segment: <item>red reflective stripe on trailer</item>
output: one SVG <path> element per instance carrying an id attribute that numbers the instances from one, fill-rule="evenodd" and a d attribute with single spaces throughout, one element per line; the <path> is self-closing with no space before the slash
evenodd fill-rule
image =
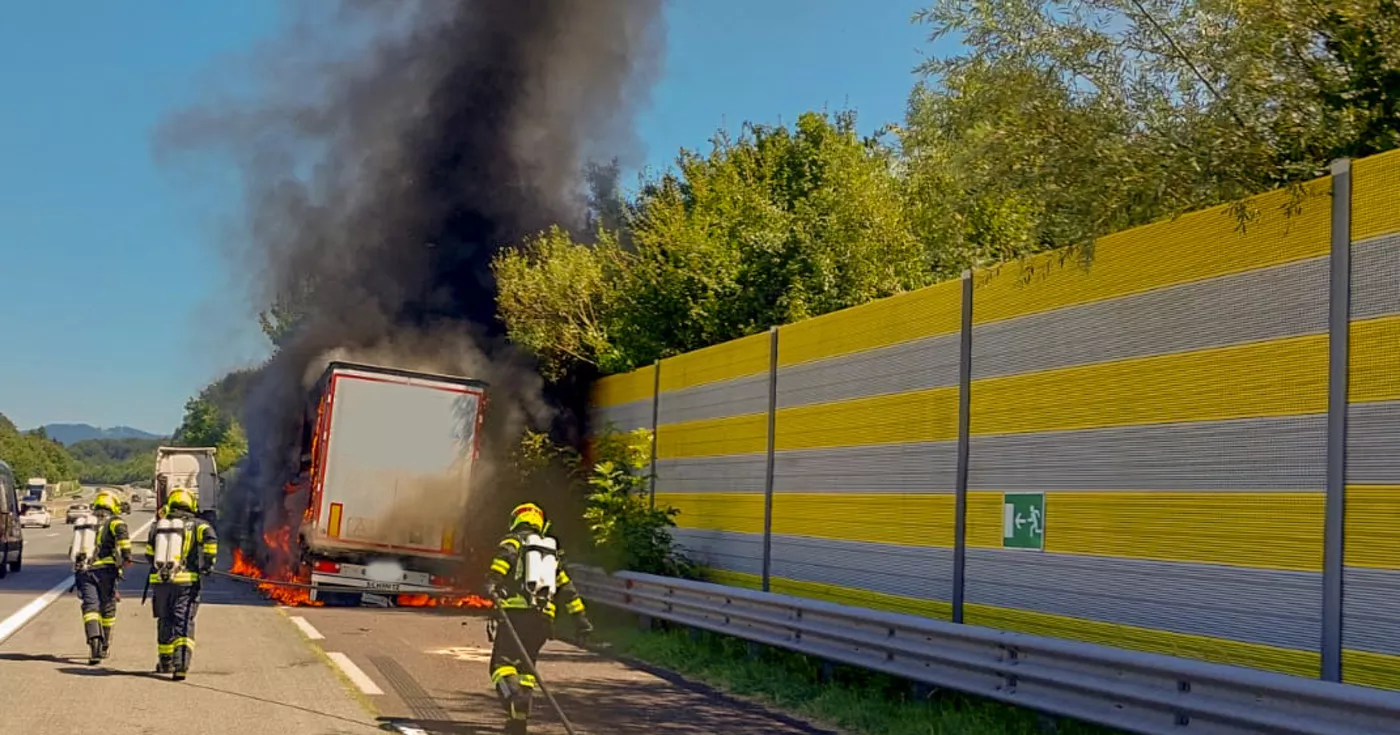
<path id="1" fill-rule="evenodd" d="M 375 377 L 352 373 L 338 373 L 332 376 L 332 382 L 342 378 L 360 380 L 372 382 L 424 387 L 449 392 L 481 396 L 483 392 L 478 388 L 457 385 L 429 379 L 420 379 L 402 378 L 398 379 Z"/>

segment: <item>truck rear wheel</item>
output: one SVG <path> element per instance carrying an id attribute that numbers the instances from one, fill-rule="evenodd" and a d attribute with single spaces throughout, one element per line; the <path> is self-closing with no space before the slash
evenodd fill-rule
<path id="1" fill-rule="evenodd" d="M 22 562 L 22 551 L 16 555 L 13 561 L 8 562 L 8 570 L 12 572 L 18 572 L 21 570 Z"/>

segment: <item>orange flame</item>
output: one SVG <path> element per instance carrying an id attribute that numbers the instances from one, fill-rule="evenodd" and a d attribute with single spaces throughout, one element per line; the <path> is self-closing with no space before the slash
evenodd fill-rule
<path id="1" fill-rule="evenodd" d="M 461 597 L 436 597 L 425 594 L 398 594 L 396 602 L 399 607 L 447 607 L 487 609 L 493 607 L 492 601 L 488 599 L 474 595 L 469 595 Z"/>
<path id="2" fill-rule="evenodd" d="M 274 579 L 257 584 L 258 589 L 267 597 L 289 606 L 323 606 L 323 602 L 310 599 L 310 589 L 280 585 L 274 582 L 293 582 L 304 584 L 309 581 L 309 575 L 297 575 L 287 572 L 275 575 Z M 241 549 L 234 548 L 232 573 L 260 580 L 268 579 L 267 575 L 252 562 L 244 556 Z M 263 540 L 268 540 L 266 534 Z"/>

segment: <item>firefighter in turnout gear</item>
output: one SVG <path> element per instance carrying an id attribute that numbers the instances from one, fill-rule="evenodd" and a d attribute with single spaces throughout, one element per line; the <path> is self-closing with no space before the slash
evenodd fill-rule
<path id="1" fill-rule="evenodd" d="M 154 524 L 147 542 L 147 555 L 151 562 L 149 581 L 152 591 L 153 613 L 157 620 L 159 661 L 156 671 L 160 673 L 171 673 L 176 681 L 184 680 L 189 669 L 195 643 L 194 632 L 201 588 L 201 577 L 213 572 L 218 549 L 216 533 L 212 525 L 197 516 L 197 503 L 192 493 L 182 488 L 175 488 L 170 492 L 160 520 Z"/>
<path id="2" fill-rule="evenodd" d="M 91 518 L 83 519 L 75 531 L 75 545 L 80 543 L 84 533 L 88 534 L 89 550 L 75 547 L 75 588 L 81 602 L 85 636 L 90 648 L 89 664 L 96 664 L 107 657 L 116 620 L 117 602 L 117 585 L 131 561 L 131 542 L 126 522 L 120 516 L 120 504 L 116 496 L 107 490 L 98 493 L 92 504 L 95 528 L 88 524 Z"/>
<path id="3" fill-rule="evenodd" d="M 510 531 L 500 542 L 487 576 L 487 592 L 516 631 L 525 650 L 521 651 L 506 631 L 496 635 L 490 660 L 490 677 L 508 717 L 505 732 L 519 735 L 526 732 L 536 680 L 532 665 L 546 641 L 552 636 L 557 604 L 563 606 L 571 614 L 577 638 L 582 641 L 593 629 L 585 614 L 584 603 L 564 568 L 555 540 L 546 535 L 548 525 L 539 506 L 528 503 L 516 507 L 510 515 Z"/>

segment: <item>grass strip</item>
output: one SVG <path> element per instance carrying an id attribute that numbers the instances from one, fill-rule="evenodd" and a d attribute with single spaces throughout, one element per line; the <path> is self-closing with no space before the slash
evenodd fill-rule
<path id="1" fill-rule="evenodd" d="M 778 709 L 846 732 L 867 735 L 1115 735 L 1119 731 L 1070 720 L 1050 718 L 1031 711 L 954 692 L 940 691 L 920 697 L 911 682 L 879 673 L 843 666 L 828 667 L 824 677 L 822 662 L 800 654 L 764 647 L 753 657 L 746 641 L 703 631 L 676 628 L 638 629 L 630 616 L 608 615 L 600 621 L 597 638 L 617 653 L 668 670 L 731 694 L 754 699 Z"/>

